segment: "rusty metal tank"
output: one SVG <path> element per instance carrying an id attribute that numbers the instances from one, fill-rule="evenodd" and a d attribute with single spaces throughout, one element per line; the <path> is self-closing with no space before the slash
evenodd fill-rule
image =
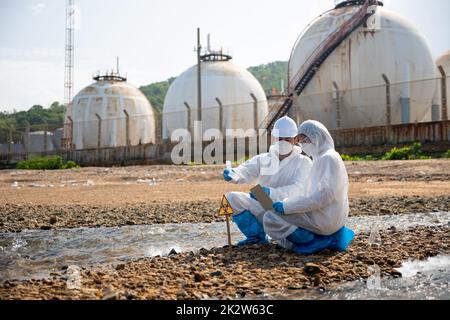
<path id="1" fill-rule="evenodd" d="M 432 100 L 436 89 L 436 67 L 427 41 L 415 26 L 400 15 L 383 7 L 382 2 L 368 8 L 374 11 L 365 24 L 361 25 L 339 44 L 323 63 L 300 95 L 294 94 L 294 115 L 300 120 L 313 119 L 321 121 L 329 128 L 355 128 L 394 124 L 430 121 Z M 362 8 L 363 1 L 340 1 L 335 8 L 323 14 L 310 24 L 295 43 L 289 62 L 289 91 L 293 92 L 299 76 L 307 61 L 314 53 L 317 47 L 336 32 Z M 389 92 L 386 91 L 389 83 Z"/>
<path id="2" fill-rule="evenodd" d="M 71 139 L 75 149 L 86 149 L 97 148 L 100 135 L 100 147 L 115 147 L 127 145 L 127 126 L 129 133 L 129 145 L 155 143 L 155 118 L 153 109 L 149 101 L 140 90 L 128 83 L 124 77 L 112 73 L 94 77 L 95 82 L 80 91 L 74 98 L 71 105 L 66 114 L 66 123 L 73 123 L 73 135 Z"/>

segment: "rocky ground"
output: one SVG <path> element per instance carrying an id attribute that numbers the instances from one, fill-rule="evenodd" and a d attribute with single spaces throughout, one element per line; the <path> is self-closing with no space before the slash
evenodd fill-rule
<path id="1" fill-rule="evenodd" d="M 231 253 L 225 248 L 206 250 L 202 249 L 198 254 L 190 253 L 175 254 L 164 257 L 147 258 L 118 265 L 114 268 L 96 267 L 81 270 L 81 286 L 79 290 L 68 290 L 67 284 L 65 271 L 53 274 L 51 279 L 25 281 L 8 281 L 0 285 L 0 299 L 203 299 L 214 298 L 225 299 L 230 298 L 257 297 L 263 295 L 275 295 L 281 292 L 315 288 L 325 290 L 330 286 L 343 282 L 367 278 L 369 274 L 368 267 L 375 264 L 379 266 L 382 276 L 402 276 L 396 269 L 406 259 L 423 259 L 441 254 L 450 254 L 450 227 L 432 228 L 423 227 L 402 231 L 391 229 L 381 234 L 383 245 L 379 247 L 368 246 L 368 235 L 359 235 L 346 253 L 335 253 L 327 251 L 311 256 L 302 256 L 279 250 L 273 245 L 247 247 L 238 249 L 234 247 Z"/>
<path id="2" fill-rule="evenodd" d="M 199 200 L 195 201 L 159 201 L 155 203 L 137 203 L 124 206 L 84 205 L 65 205 L 57 206 L 42 204 L 24 204 L 6 203 L 0 217 L 0 232 L 18 232 L 24 229 L 40 229 L 45 230 L 66 228 L 89 227 L 111 227 L 127 225 L 161 224 L 168 223 L 205 223 L 223 221 L 223 217 L 217 215 L 218 202 L 211 200 Z M 400 197 L 370 198 L 350 199 L 351 216 L 370 215 L 389 215 L 445 211 L 450 211 L 450 195 L 444 195 L 439 197 L 406 196 Z"/>
<path id="3" fill-rule="evenodd" d="M 189 222 L 209 222 L 222 220 L 216 215 L 222 195 L 229 191 L 249 192 L 250 185 L 232 185 L 221 181 L 222 166 L 139 166 L 122 168 L 84 168 L 76 170 L 56 171 L 29 171 L 7 170 L 0 172 L 0 232 L 15 232 L 25 229 L 38 229 L 115 226 L 142 224 Z M 450 160 L 431 160 L 427 161 L 369 162 L 350 162 L 346 164 L 350 179 L 350 198 L 351 215 L 369 215 L 414 213 L 438 211 L 450 211 Z"/>
<path id="4" fill-rule="evenodd" d="M 23 281 L 7 281 L 0 285 L 0 299 L 175 299 L 238 298 L 268 294 L 276 294 L 285 290 L 302 290 L 308 288 L 326 288 L 334 284 L 368 277 L 368 265 L 379 264 L 384 276 L 400 276 L 394 269 L 408 258 L 419 259 L 450 253 L 450 235 L 449 226 L 433 229 L 422 227 L 405 231 L 389 230 L 382 233 L 383 244 L 379 249 L 368 246 L 368 235 L 359 235 L 346 254 L 328 252 L 306 257 L 280 251 L 273 245 L 260 247 L 234 248 L 231 256 L 226 248 L 202 250 L 198 253 L 184 253 L 129 262 L 115 267 L 94 267 L 82 269 L 82 290 L 67 290 L 65 270 L 55 274 L 50 279 Z M 121 168 L 86 168 L 62 171 L 29 171 L 7 170 L 0 172 L 0 232 L 18 232 L 25 229 L 40 229 L 113 226 L 186 222 L 211 222 L 223 219 L 215 215 L 222 195 L 229 191 L 247 192 L 251 186 L 227 184 L 221 180 L 222 166 L 141 166 Z M 383 215 L 450 211 L 450 160 L 429 160 L 425 161 L 371 162 L 346 162 L 350 180 L 350 199 L 351 215 Z"/>

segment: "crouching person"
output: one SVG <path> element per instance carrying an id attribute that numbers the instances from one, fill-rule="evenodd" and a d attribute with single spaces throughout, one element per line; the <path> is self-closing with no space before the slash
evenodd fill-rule
<path id="1" fill-rule="evenodd" d="M 298 132 L 296 123 L 290 117 L 283 117 L 275 123 L 272 135 L 274 142 L 268 153 L 258 155 L 231 171 L 226 169 L 223 174 L 226 181 L 241 184 L 260 184 L 273 201 L 281 201 L 294 195 L 305 193 L 312 162 L 308 157 L 303 156 L 301 148 L 297 146 L 298 142 Z M 237 244 L 240 246 L 250 244 L 264 244 L 269 243 L 263 227 L 264 216 L 267 212 L 251 193 L 230 192 L 225 195 L 236 214 L 232 218 L 240 230 L 247 238 Z"/>
<path id="2" fill-rule="evenodd" d="M 264 217 L 264 227 L 269 236 L 276 240 L 284 241 L 284 247 L 300 254 L 312 254 L 327 249 L 338 251 L 346 251 L 354 236 L 354 232 L 345 227 L 349 212 L 348 189 L 348 175 L 344 164 L 339 154 L 335 151 L 333 139 L 324 125 L 316 121 L 305 121 L 299 128 L 299 141 L 304 152 L 313 158 L 313 163 L 306 197 L 302 195 L 291 197 L 286 201 L 280 201 L 273 204 L 273 212 L 267 213 Z"/>

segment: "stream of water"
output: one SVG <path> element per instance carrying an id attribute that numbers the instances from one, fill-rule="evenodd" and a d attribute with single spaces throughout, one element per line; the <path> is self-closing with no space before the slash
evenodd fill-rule
<path id="1" fill-rule="evenodd" d="M 51 230 L 26 230 L 19 233 L 0 233 L 0 282 L 10 279 L 35 279 L 48 277 L 53 272 L 70 265 L 87 266 L 102 264 L 112 265 L 128 260 L 159 255 L 168 255 L 173 248 L 176 252 L 196 251 L 202 248 L 210 249 L 214 247 L 221 247 L 227 244 L 226 223 L 196 224 L 174 224 L 131 226 L 108 228 L 86 228 Z M 371 294 L 384 295 L 388 298 L 409 297 L 399 293 L 404 291 L 411 292 L 414 297 L 427 298 L 427 294 L 436 298 L 449 298 L 450 266 L 450 257 L 444 257 L 436 264 L 434 260 L 428 265 L 422 265 L 418 262 L 405 263 L 403 272 L 406 276 L 412 269 L 408 282 L 392 278 L 383 284 L 383 288 L 392 288 L 385 291 L 368 290 L 365 283 L 353 283 L 341 286 L 330 292 L 319 293 L 322 299 L 342 298 L 357 299 L 361 297 L 371 298 Z M 358 233 L 368 233 L 393 227 L 399 230 L 419 226 L 435 226 L 450 225 L 450 211 L 433 213 L 402 215 L 349 217 L 348 226 Z M 233 242 L 237 242 L 243 238 L 241 234 L 233 224 L 231 229 Z M 432 295 L 426 290 L 414 292 L 413 288 L 429 287 L 433 284 Z M 442 296 L 436 293 L 445 291 Z M 420 269 L 417 273 L 414 268 Z M 288 297 L 289 293 L 283 295 Z"/>

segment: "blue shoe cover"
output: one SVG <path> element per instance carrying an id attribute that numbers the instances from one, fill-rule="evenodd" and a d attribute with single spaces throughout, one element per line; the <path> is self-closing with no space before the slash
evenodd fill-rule
<path id="1" fill-rule="evenodd" d="M 329 236 L 325 236 L 315 235 L 313 240 L 311 242 L 304 244 L 296 244 L 293 249 L 294 253 L 305 254 L 312 254 L 317 253 L 326 249 L 329 249 L 334 251 L 345 252 L 348 248 L 355 236 L 355 233 L 351 230 L 345 227 L 344 227 L 334 234 Z"/>
<path id="2" fill-rule="evenodd" d="M 333 249 L 340 252 L 345 252 L 348 248 L 350 244 L 355 237 L 355 233 L 351 230 L 346 227 L 342 227 L 338 232 L 333 235 L 335 242 L 332 249 Z"/>
<path id="3" fill-rule="evenodd" d="M 244 240 L 238 242 L 237 247 L 240 247 L 248 245 L 261 244 L 261 245 L 268 244 L 269 242 L 267 238 L 266 238 L 263 240 L 255 238 L 248 238 Z"/>
<path id="4" fill-rule="evenodd" d="M 307 255 L 317 253 L 326 249 L 332 246 L 335 242 L 333 236 L 323 236 L 315 235 L 314 240 L 308 243 L 304 244 L 295 245 L 292 251 L 296 253 L 301 254 Z"/>
<path id="5" fill-rule="evenodd" d="M 238 246 L 242 246 L 250 244 L 268 244 L 267 236 L 262 225 L 250 211 L 245 211 L 240 214 L 232 216 L 232 219 L 236 224 L 240 230 L 248 239 L 242 241 L 238 243 Z"/>
<path id="6" fill-rule="evenodd" d="M 298 244 L 305 244 L 310 242 L 314 239 L 314 235 L 312 232 L 305 230 L 301 228 L 297 228 L 292 234 L 287 237 L 287 239 L 295 245 Z"/>

